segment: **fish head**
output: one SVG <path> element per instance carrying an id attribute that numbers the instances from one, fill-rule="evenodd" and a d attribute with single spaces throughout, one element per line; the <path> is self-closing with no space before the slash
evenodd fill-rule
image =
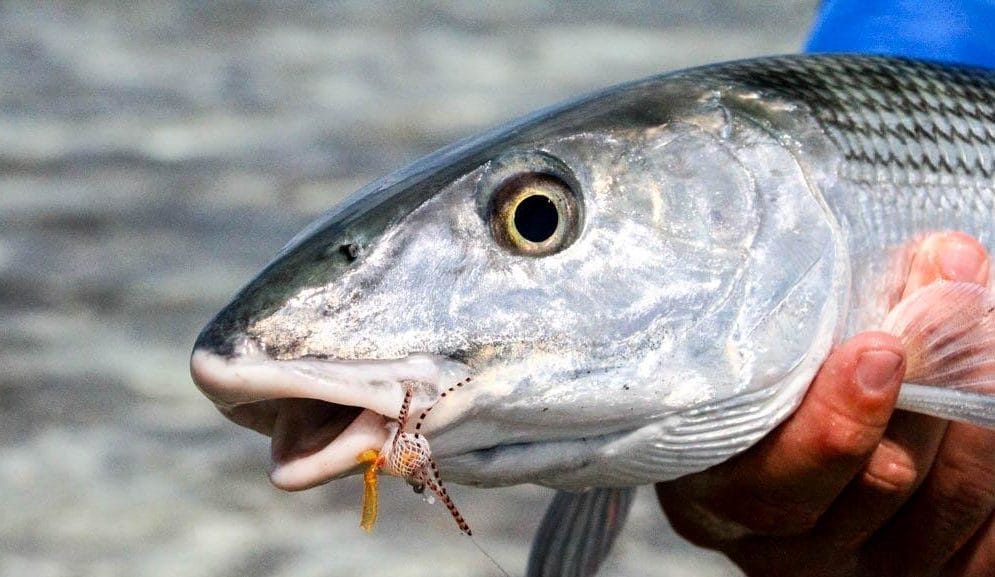
<path id="1" fill-rule="evenodd" d="M 793 408 L 831 343 L 838 326 L 846 275 L 838 228 L 789 147 L 768 126 L 708 92 L 680 83 L 653 80 L 622 87 L 535 115 L 444 150 L 362 190 L 299 235 L 201 332 L 191 361 L 194 380 L 228 418 L 273 437 L 273 482 L 285 489 L 303 489 L 358 470 L 356 455 L 387 442 L 407 389 L 413 391 L 412 420 L 418 420 L 446 479 L 480 486 L 532 482 L 561 487 L 630 484 L 677 476 L 722 460 L 758 438 Z M 708 414 L 705 432 L 687 431 Z M 465 386 L 445 396 L 446 388 L 470 378 Z"/>

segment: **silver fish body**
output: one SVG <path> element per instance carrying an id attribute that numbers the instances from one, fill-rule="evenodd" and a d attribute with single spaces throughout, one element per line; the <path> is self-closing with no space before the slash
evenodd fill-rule
<path id="1" fill-rule="evenodd" d="M 416 406 L 436 405 L 424 428 L 445 479 L 487 487 L 527 482 L 568 489 L 638 485 L 677 477 L 719 463 L 754 443 L 793 411 L 834 341 L 884 315 L 882 286 L 894 248 L 931 230 L 962 229 L 995 249 L 995 75 L 983 71 L 879 57 L 791 56 L 717 65 L 634 82 L 544 111 L 438 152 L 362 190 L 303 232 L 202 331 L 191 360 L 194 380 L 228 417 L 274 437 L 274 483 L 288 489 L 306 488 L 357 471 L 356 454 L 384 443 L 386 421 L 396 418 L 405 386 L 417 386 Z M 507 189 L 536 182 L 568 189 L 555 227 L 562 246 L 528 245 L 544 255 L 518 251 L 501 235 L 504 213 L 493 208 Z M 439 402 L 441 389 L 469 375 L 471 384 Z"/>
<path id="2" fill-rule="evenodd" d="M 875 324 L 884 311 L 875 289 L 887 275 L 891 250 L 932 230 L 962 230 L 978 237 L 990 250 L 993 246 L 995 199 L 995 73 L 905 60 L 854 56 L 777 59 L 781 64 L 767 68 L 762 61 L 730 65 L 721 75 L 805 107 L 804 122 L 815 127 L 829 142 L 826 153 L 798 155 L 810 174 L 822 174 L 814 183 L 839 222 L 846 240 L 852 271 L 850 331 Z"/>

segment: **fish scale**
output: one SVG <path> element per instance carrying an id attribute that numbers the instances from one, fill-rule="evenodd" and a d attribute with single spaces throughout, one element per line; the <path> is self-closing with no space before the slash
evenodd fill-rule
<path id="1" fill-rule="evenodd" d="M 747 88 L 804 105 L 846 158 L 846 177 L 858 182 L 875 181 L 876 168 L 896 166 L 898 176 L 916 173 L 922 177 L 944 173 L 989 180 L 995 175 L 995 95 L 995 75 L 990 71 L 884 57 L 846 56 L 768 58 L 703 68 L 691 72 L 702 81 L 726 80 Z M 975 154 L 963 154 L 961 147 Z M 908 125 L 899 119 L 913 121 Z"/>
<path id="2" fill-rule="evenodd" d="M 854 292 L 864 291 L 886 273 L 888 252 L 884 250 L 930 230 L 961 230 L 977 236 L 990 250 L 995 248 L 995 111 L 995 72 L 888 57 L 862 56 L 811 56 L 770 58 L 708 67 L 690 72 L 703 82 L 706 76 L 734 83 L 734 90 L 756 91 L 771 101 L 787 101 L 807 111 L 842 157 L 839 167 L 840 185 L 822 187 L 828 204 L 845 227 L 854 270 Z M 854 306 L 867 308 L 867 295 L 855 293 Z"/>

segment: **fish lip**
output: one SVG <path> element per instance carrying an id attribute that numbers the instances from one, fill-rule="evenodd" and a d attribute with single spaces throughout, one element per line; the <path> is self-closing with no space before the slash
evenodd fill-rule
<path id="1" fill-rule="evenodd" d="M 444 356 L 420 353 L 389 360 L 353 360 L 306 357 L 285 360 L 272 358 L 250 341 L 242 340 L 234 347 L 232 355 L 224 355 L 207 348 L 195 348 L 190 361 L 191 374 L 197 386 L 228 419 L 273 438 L 270 480 L 279 488 L 292 491 L 305 489 L 358 472 L 357 456 L 364 450 L 381 448 L 388 439 L 388 422 L 397 419 L 407 385 L 414 385 L 413 408 L 427 407 L 436 400 L 443 387 L 471 374 L 468 366 Z M 334 429 L 341 427 L 341 431 L 308 450 L 285 450 L 295 442 L 285 436 L 302 433 L 292 422 L 308 421 L 305 404 L 284 401 L 307 399 L 360 409 L 350 422 L 324 423 Z M 353 411 L 332 411 L 337 415 L 351 416 Z"/>

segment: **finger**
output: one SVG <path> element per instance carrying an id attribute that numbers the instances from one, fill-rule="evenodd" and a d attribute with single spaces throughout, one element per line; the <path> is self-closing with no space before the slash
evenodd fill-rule
<path id="1" fill-rule="evenodd" d="M 874 452 L 860 477 L 846 489 L 820 523 L 819 533 L 837 546 L 856 547 L 861 545 L 896 513 L 917 489 L 928 472 L 939 449 L 947 423 L 941 419 L 897 411 L 880 445 Z M 909 294 L 919 288 L 939 280 L 987 283 L 989 272 L 988 257 L 983 246 L 974 238 L 958 232 L 932 234 L 920 244 L 912 261 L 904 294 Z M 861 515 L 853 515 L 852 511 L 861 511 Z"/>
<path id="2" fill-rule="evenodd" d="M 960 232 L 948 232 L 930 235 L 917 247 L 904 292 L 904 297 L 919 288 L 941 279 L 952 281 L 971 282 L 987 285 L 989 280 L 989 259 L 985 248 L 979 241 L 970 236 Z"/>
<path id="3" fill-rule="evenodd" d="M 938 449 L 942 433 L 943 422 L 936 419 L 934 424 L 922 425 L 923 417 L 898 410 L 893 416 L 885 437 L 874 451 L 863 470 L 842 493 L 819 522 L 816 534 L 831 546 L 854 550 L 860 547 L 892 517 L 910 497 L 921 483 Z M 937 435 L 937 425 L 941 431 Z"/>
<path id="4" fill-rule="evenodd" d="M 995 515 L 991 515 L 988 519 L 967 545 L 960 550 L 940 574 L 944 577 L 990 577 L 995 566 Z"/>
<path id="5" fill-rule="evenodd" d="M 777 535 L 796 534 L 810 529 L 847 483 L 857 474 L 881 439 L 892 411 L 904 368 L 904 357 L 900 341 L 885 333 L 866 333 L 853 338 L 830 355 L 795 414 L 752 449 L 718 467 L 665 484 L 658 489 L 662 503 L 676 529 L 686 531 L 694 541 L 704 542 L 735 538 L 744 534 Z"/>
<path id="6" fill-rule="evenodd" d="M 963 424 L 957 423 L 949 427 L 935 464 L 919 490 L 905 507 L 869 545 L 869 550 L 878 556 L 892 556 L 895 551 L 902 551 L 900 566 L 924 574 L 934 574 L 976 533 L 995 508 L 995 456 L 992 451 L 995 441 L 995 432 Z"/>

